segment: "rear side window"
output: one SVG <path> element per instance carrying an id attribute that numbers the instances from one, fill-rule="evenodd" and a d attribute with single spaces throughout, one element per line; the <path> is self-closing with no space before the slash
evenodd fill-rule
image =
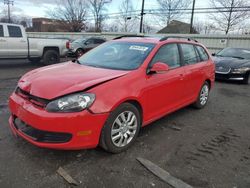
<path id="1" fill-rule="evenodd" d="M 4 26 L 0 25 L 0 37 L 4 37 L 4 34 L 3 27 Z"/>
<path id="2" fill-rule="evenodd" d="M 207 61 L 209 58 L 209 57 L 204 48 L 200 46 L 196 46 L 196 48 L 200 56 L 202 62 L 203 61 Z"/>
<path id="3" fill-rule="evenodd" d="M 16 26 L 8 26 L 9 37 L 22 37 L 22 33 L 20 27 Z"/>
<path id="4" fill-rule="evenodd" d="M 94 43 L 97 44 L 101 44 L 105 42 L 104 40 L 100 39 L 94 39 Z"/>
<path id="5" fill-rule="evenodd" d="M 163 46 L 162 46 L 156 54 L 153 59 L 151 63 L 151 67 L 154 63 L 161 61 L 160 62 L 167 64 L 170 68 L 174 68 L 182 66 L 180 64 L 180 57 L 178 48 L 177 44 L 168 44 Z"/>
<path id="6" fill-rule="evenodd" d="M 184 63 L 189 65 L 190 64 L 194 64 L 198 62 L 200 58 L 199 57 L 196 51 L 195 50 L 194 46 L 189 44 L 181 44 L 183 55 L 184 59 Z"/>

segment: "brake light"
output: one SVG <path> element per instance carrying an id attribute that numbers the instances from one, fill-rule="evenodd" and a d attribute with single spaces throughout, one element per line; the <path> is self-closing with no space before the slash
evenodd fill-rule
<path id="1" fill-rule="evenodd" d="M 70 42 L 68 40 L 66 43 L 66 48 L 69 49 L 70 47 Z"/>

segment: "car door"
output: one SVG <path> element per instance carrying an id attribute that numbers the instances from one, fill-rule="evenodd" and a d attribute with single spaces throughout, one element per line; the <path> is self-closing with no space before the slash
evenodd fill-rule
<path id="1" fill-rule="evenodd" d="M 8 48 L 7 50 L 8 46 L 8 43 L 6 38 L 5 35 L 6 31 L 5 33 L 5 29 L 4 25 L 0 24 L 0 58 L 8 58 L 9 54 L 8 53 Z"/>
<path id="2" fill-rule="evenodd" d="M 94 39 L 91 38 L 89 39 L 85 42 L 85 47 L 86 51 L 88 51 L 94 48 L 95 47 L 96 47 L 94 43 Z"/>
<path id="3" fill-rule="evenodd" d="M 202 61 L 197 50 L 196 49 L 194 45 L 190 44 L 180 44 L 182 52 L 185 70 L 185 76 L 184 80 L 185 84 L 185 98 L 188 100 L 193 100 L 197 97 L 204 80 L 204 61 Z"/>
<path id="4" fill-rule="evenodd" d="M 146 91 L 145 91 L 147 98 L 147 106 L 145 110 L 148 115 L 145 120 L 146 121 L 159 117 L 169 112 L 174 110 L 183 103 L 183 90 L 184 86 L 183 82 L 184 74 L 184 69 L 181 65 L 181 60 L 178 45 L 174 43 L 168 44 L 162 46 L 158 51 L 154 57 L 149 65 L 150 68 L 155 62 L 161 62 L 165 63 L 169 66 L 169 70 L 164 73 L 148 74 L 146 84 L 147 82 Z"/>
<path id="5" fill-rule="evenodd" d="M 11 25 L 7 25 L 8 35 L 8 51 L 11 58 L 27 58 L 28 54 L 28 42 L 26 36 L 23 36 L 21 28 L 18 26 Z"/>

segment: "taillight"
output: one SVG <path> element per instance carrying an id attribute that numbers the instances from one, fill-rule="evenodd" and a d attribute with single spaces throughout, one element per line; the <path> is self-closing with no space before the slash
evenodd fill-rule
<path id="1" fill-rule="evenodd" d="M 68 40 L 66 43 L 66 48 L 69 49 L 70 47 L 70 42 Z"/>

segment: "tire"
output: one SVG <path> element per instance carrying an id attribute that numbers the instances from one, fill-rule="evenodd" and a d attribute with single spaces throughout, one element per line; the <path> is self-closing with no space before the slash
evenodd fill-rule
<path id="1" fill-rule="evenodd" d="M 29 61 L 32 63 L 40 63 L 41 59 L 42 58 L 29 58 Z"/>
<path id="2" fill-rule="evenodd" d="M 82 49 L 77 49 L 75 53 L 77 58 L 81 57 L 84 53 L 84 50 Z"/>
<path id="3" fill-rule="evenodd" d="M 193 105 L 195 108 L 200 109 L 204 108 L 206 105 L 208 101 L 209 96 L 210 86 L 208 82 L 206 81 L 202 86 L 200 90 L 199 94 L 196 101 Z"/>
<path id="4" fill-rule="evenodd" d="M 48 65 L 55 64 L 60 62 L 60 58 L 59 53 L 55 50 L 49 50 L 45 51 L 45 52 L 43 56 L 43 63 L 44 65 Z"/>
<path id="5" fill-rule="evenodd" d="M 123 103 L 112 112 L 105 123 L 101 133 L 99 145 L 105 150 L 112 153 L 119 153 L 124 151 L 132 145 L 136 139 L 138 135 L 141 125 L 141 119 L 140 114 L 137 108 L 133 105 L 129 103 Z M 131 125 L 129 125 L 129 122 L 131 122 Z"/>
<path id="6" fill-rule="evenodd" d="M 244 84 L 249 84 L 250 82 L 250 72 L 247 72 L 245 76 L 243 81 L 241 82 Z"/>

